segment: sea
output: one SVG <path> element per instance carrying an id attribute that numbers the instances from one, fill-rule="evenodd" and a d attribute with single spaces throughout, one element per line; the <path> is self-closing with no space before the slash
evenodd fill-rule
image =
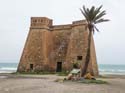
<path id="1" fill-rule="evenodd" d="M 125 75 L 125 65 L 121 65 L 107 64 L 100 64 L 98 65 L 99 69 L 99 74 L 107 74 L 120 75 Z M 0 63 L 0 73 L 9 73 L 16 72 L 18 65 L 18 63 Z"/>

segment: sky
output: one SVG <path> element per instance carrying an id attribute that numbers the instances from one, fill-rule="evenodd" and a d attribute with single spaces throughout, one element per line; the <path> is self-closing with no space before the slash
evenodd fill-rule
<path id="1" fill-rule="evenodd" d="M 95 33 L 94 36 L 96 50 L 97 60 L 98 64 L 125 64 L 125 55 L 124 57 L 125 49 L 125 29 L 124 25 L 125 17 L 125 11 L 124 13 L 125 5 L 124 7 L 125 1 L 123 0 L 0 0 L 0 62 L 14 62 L 19 63 L 20 58 L 22 53 L 29 29 L 30 25 L 30 18 L 33 17 L 47 17 L 53 19 L 54 25 L 64 24 L 68 24 L 72 23 L 72 21 L 84 19 L 84 18 L 79 9 L 84 5 L 87 7 L 91 7 L 93 5 L 97 6 L 103 5 L 103 10 L 106 10 L 107 14 L 104 18 L 110 19 L 110 21 L 106 23 L 98 24 L 97 26 L 100 30 L 100 32 Z"/>

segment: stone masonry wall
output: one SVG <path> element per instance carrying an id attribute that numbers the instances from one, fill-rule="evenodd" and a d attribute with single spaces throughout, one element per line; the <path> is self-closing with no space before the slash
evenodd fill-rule
<path id="1" fill-rule="evenodd" d="M 80 66 L 84 66 L 85 58 L 87 50 L 87 45 L 88 33 L 86 25 L 86 22 L 82 20 L 73 22 L 72 24 L 64 25 L 57 25 L 53 26 L 52 24 L 52 20 L 45 17 L 34 17 L 32 18 L 31 19 L 31 25 L 29 33 L 25 44 L 18 68 L 17 72 L 22 72 L 47 71 L 51 72 L 62 71 L 70 71 L 73 67 L 73 63 L 75 62 L 79 62 Z M 96 59 L 95 49 L 94 44 L 93 38 L 92 36 L 91 51 L 91 58 L 90 62 L 89 67 L 90 72 L 94 73 L 94 75 L 98 75 L 98 69 Z M 81 57 L 81 59 L 78 58 Z"/>

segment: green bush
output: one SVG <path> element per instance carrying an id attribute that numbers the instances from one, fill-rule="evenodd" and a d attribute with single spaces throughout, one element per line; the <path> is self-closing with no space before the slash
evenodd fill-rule
<path id="1" fill-rule="evenodd" d="M 42 75 L 55 74 L 61 76 L 67 76 L 69 72 L 61 71 L 63 72 L 50 72 L 45 71 L 41 72 L 15 72 L 10 74 L 17 74 L 15 75 L 20 74 L 25 74 L 38 75 Z"/>
<path id="2" fill-rule="evenodd" d="M 59 76 L 66 76 L 70 73 L 69 72 L 63 71 L 61 72 L 57 72 L 55 73 Z"/>
<path id="3" fill-rule="evenodd" d="M 20 74 L 25 74 L 38 75 L 43 75 L 52 74 L 56 74 L 53 72 L 15 72 L 10 74 L 17 74 L 15 75 Z"/>
<path id="4" fill-rule="evenodd" d="M 92 84 L 90 83 L 97 84 L 108 84 L 108 82 L 101 80 L 90 80 L 84 79 L 86 80 L 79 81 L 77 82 L 88 84 Z"/>

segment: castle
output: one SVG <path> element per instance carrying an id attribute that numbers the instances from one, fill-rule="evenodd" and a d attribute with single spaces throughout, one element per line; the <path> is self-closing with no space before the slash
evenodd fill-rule
<path id="1" fill-rule="evenodd" d="M 53 21 L 50 19 L 46 17 L 32 17 L 31 20 L 30 30 L 24 47 L 23 51 L 17 71 L 20 72 L 25 72 L 44 71 L 55 72 L 68 71 L 72 70 L 73 66 L 73 63 L 77 62 L 81 65 L 78 67 L 84 66 L 85 59 L 88 45 L 88 32 L 87 25 L 86 21 L 83 20 L 77 21 L 72 22 L 72 24 L 60 25 L 53 25 Z M 96 59 L 95 49 L 94 44 L 93 38 L 92 36 L 91 51 L 91 56 L 90 63 L 88 69 L 94 76 L 98 75 L 98 69 Z"/>

